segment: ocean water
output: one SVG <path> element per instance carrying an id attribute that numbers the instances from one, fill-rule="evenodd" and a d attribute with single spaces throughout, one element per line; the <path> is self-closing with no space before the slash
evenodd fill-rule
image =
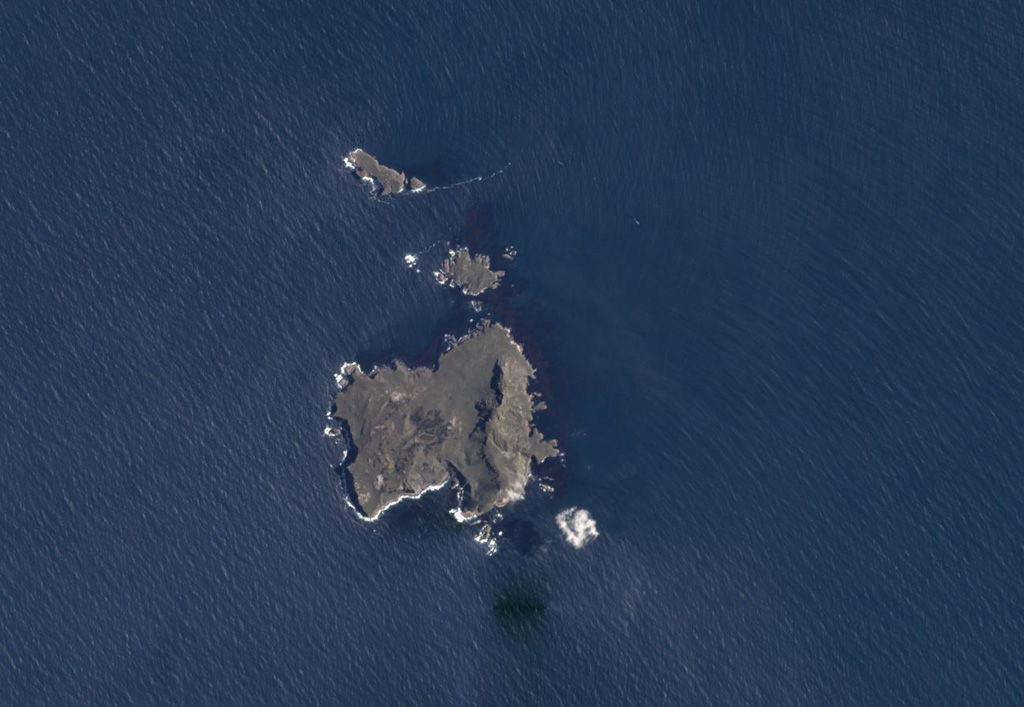
<path id="1" fill-rule="evenodd" d="M 1011 705 L 1024 695 L 1024 329 L 1023 11 L 1018 3 L 944 0 L 934 3 L 638 2 L 251 3 L 223 2 L 5 3 L 0 8 L 0 449 L 0 700 L 3 704 L 704 705 Z M 443 496 L 397 506 L 378 524 L 361 523 L 338 497 L 335 450 L 320 434 L 340 363 L 428 359 L 470 316 L 458 296 L 431 281 L 430 264 L 452 240 L 492 253 L 516 246 L 503 295 L 487 305 L 523 339 L 551 409 L 543 421 L 567 451 L 551 499 L 536 493 L 506 513 L 507 540 L 493 558 L 447 518 Z M 417 196 L 374 202 L 341 166 L 342 156 L 356 145 L 437 185 L 493 177 Z M 580 551 L 560 539 L 554 513 L 573 504 L 592 511 L 602 535 Z M 405 266 L 404 254 L 421 253 L 422 273 Z"/>

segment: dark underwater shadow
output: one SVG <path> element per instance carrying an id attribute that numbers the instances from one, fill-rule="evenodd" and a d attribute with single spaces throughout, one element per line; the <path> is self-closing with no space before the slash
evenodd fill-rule
<path id="1" fill-rule="evenodd" d="M 521 641 L 528 641 L 539 633 L 546 622 L 548 615 L 549 593 L 546 587 L 531 578 L 520 578 L 506 583 L 496 589 L 492 602 L 492 615 L 496 623 L 508 637 Z"/>

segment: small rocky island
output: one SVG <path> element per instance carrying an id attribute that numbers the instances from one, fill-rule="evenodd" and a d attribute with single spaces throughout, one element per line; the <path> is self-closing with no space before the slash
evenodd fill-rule
<path id="1" fill-rule="evenodd" d="M 407 178 L 405 174 L 399 171 L 380 164 L 376 158 L 359 147 L 348 154 L 344 161 L 345 166 L 359 178 L 372 184 L 374 193 L 387 196 L 401 193 L 407 191 L 418 192 L 426 188 L 425 183 L 415 177 Z"/>
<path id="2" fill-rule="evenodd" d="M 435 368 L 408 368 L 400 361 L 365 373 L 357 364 L 346 364 L 337 377 L 339 387 L 330 416 L 346 424 L 350 448 L 346 463 L 354 503 L 368 519 L 375 519 L 392 504 L 454 482 L 459 490 L 458 507 L 453 511 L 459 520 L 468 520 L 523 497 L 534 459 L 538 463 L 558 453 L 556 440 L 546 440 L 534 425 L 534 413 L 545 406 L 528 388 L 535 371 L 508 329 L 499 324 L 486 321 L 440 356 Z"/>
<path id="3" fill-rule="evenodd" d="M 485 255 L 478 255 L 472 256 L 467 248 L 463 247 L 455 250 L 450 250 L 448 256 L 441 265 L 441 269 L 436 273 L 436 277 L 439 282 L 453 287 L 459 287 L 464 294 L 470 296 L 477 296 L 490 289 L 496 288 L 504 275 L 504 271 L 492 271 L 490 267 L 490 258 Z"/>

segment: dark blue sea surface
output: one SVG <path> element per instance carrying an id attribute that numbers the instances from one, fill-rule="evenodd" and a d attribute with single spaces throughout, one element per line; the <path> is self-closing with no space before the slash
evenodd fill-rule
<path id="1" fill-rule="evenodd" d="M 0 705 L 169 704 L 194 705 L 1011 705 L 1024 698 L 1024 13 L 1019 2 L 590 2 L 181 2 L 57 3 L 12 1 L 0 4 L 0 499 Z M 567 452 L 552 498 L 535 492 L 506 514 L 507 540 L 493 558 L 447 518 L 445 494 L 399 505 L 377 524 L 362 523 L 338 494 L 337 451 L 321 436 L 340 364 L 430 357 L 445 333 L 462 334 L 467 304 L 429 276 L 447 241 L 469 242 L 485 253 L 518 248 L 503 294 L 489 305 L 525 344 L 550 408 L 542 423 Z M 436 186 L 504 172 L 451 189 L 375 202 L 341 164 L 357 145 Z M 570 505 L 591 510 L 602 535 L 580 551 L 562 540 L 553 516 Z M 421 272 L 405 267 L 404 253 L 421 253 Z"/>

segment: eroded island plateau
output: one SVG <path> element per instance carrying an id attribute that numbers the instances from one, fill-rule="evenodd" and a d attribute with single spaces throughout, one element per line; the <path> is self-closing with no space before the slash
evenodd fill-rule
<path id="1" fill-rule="evenodd" d="M 558 453 L 557 442 L 545 439 L 534 425 L 534 413 L 544 405 L 528 388 L 535 372 L 508 328 L 487 320 L 441 355 L 435 368 L 409 368 L 399 361 L 366 373 L 356 364 L 345 364 L 338 377 L 339 388 L 331 413 L 334 419 L 346 422 L 350 448 L 346 468 L 350 475 L 354 502 L 366 517 L 374 520 L 393 503 L 454 482 L 459 490 L 458 507 L 453 510 L 459 520 L 468 520 L 523 497 L 534 459 L 538 463 Z"/>

